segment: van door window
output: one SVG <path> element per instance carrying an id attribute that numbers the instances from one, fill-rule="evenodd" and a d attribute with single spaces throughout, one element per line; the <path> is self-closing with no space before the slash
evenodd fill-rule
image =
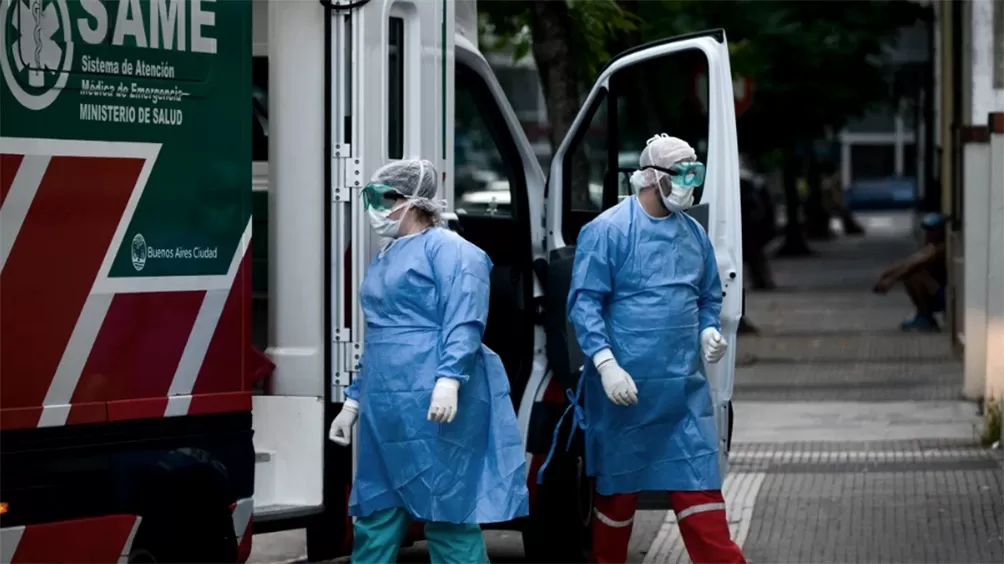
<path id="1" fill-rule="evenodd" d="M 404 70 L 405 66 L 404 39 L 405 31 L 404 20 L 399 17 L 390 17 L 389 22 L 388 69 L 388 158 L 393 159 L 402 159 L 404 152 Z"/>
<path id="2" fill-rule="evenodd" d="M 706 163 L 709 120 L 707 102 L 708 98 L 707 59 L 701 51 L 694 49 L 669 57 L 653 58 L 624 69 L 612 76 L 609 93 L 597 102 L 588 129 L 579 133 L 566 159 L 570 159 L 568 175 L 564 177 L 566 198 L 563 207 L 563 235 L 566 242 L 573 243 L 583 225 L 595 217 L 602 210 L 612 206 L 633 193 L 629 180 L 631 173 L 638 168 L 640 154 L 648 139 L 659 132 L 681 138 L 695 148 L 699 160 Z M 701 192 L 699 188 L 695 194 L 695 205 L 700 204 Z"/>
<path id="3" fill-rule="evenodd" d="M 480 80 L 474 73 L 458 66 L 457 71 L 455 103 L 455 147 L 454 152 L 455 172 L 454 187 L 455 207 L 458 214 L 495 215 L 514 217 L 513 189 L 524 185 L 522 171 L 513 167 L 512 154 L 518 160 L 518 153 L 508 133 L 492 122 L 490 112 L 498 108 L 489 108 L 493 99 L 483 97 L 488 94 L 487 87 L 481 83 L 482 91 L 473 81 Z"/>
<path id="4" fill-rule="evenodd" d="M 487 253 L 493 263 L 488 321 L 483 338 L 484 343 L 500 356 L 509 376 L 514 399 L 519 398 L 530 370 L 533 353 L 534 319 L 532 308 L 532 255 L 527 190 L 521 157 L 500 107 L 501 101 L 494 97 L 485 77 L 463 64 L 457 64 L 455 73 L 455 153 L 454 201 L 461 235 Z"/>

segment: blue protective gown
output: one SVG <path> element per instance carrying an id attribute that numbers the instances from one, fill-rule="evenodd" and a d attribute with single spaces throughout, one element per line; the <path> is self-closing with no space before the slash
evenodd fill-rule
<path id="1" fill-rule="evenodd" d="M 659 219 L 647 215 L 635 196 L 606 211 L 580 230 L 567 309 L 581 347 L 587 358 L 608 347 L 621 367 L 633 377 L 638 389 L 638 404 L 626 407 L 614 405 L 605 395 L 599 374 L 590 359 L 583 374 L 587 473 L 597 479 L 597 492 L 603 495 L 649 491 L 692 491 L 721 489 L 717 437 L 709 382 L 703 373 L 699 334 L 709 326 L 720 330 L 722 290 L 713 248 L 703 228 L 684 212 Z"/>
<path id="2" fill-rule="evenodd" d="M 489 276 L 492 264 L 485 253 L 453 232 L 434 227 L 396 241 L 369 265 L 363 282 L 361 296 L 366 328 L 361 371 L 345 393 L 360 403 L 358 467 L 350 499 L 350 514 L 363 517 L 385 509 L 402 507 L 418 520 L 448 523 L 488 523 L 505 521 L 528 514 L 525 456 L 505 370 L 499 357 L 481 343 L 489 308 Z M 457 417 L 447 425 L 427 420 L 432 391 L 439 376 L 460 380 Z"/>

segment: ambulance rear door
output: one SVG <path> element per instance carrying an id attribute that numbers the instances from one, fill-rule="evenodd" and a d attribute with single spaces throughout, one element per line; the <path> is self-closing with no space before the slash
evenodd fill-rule
<path id="1" fill-rule="evenodd" d="M 547 278 L 547 338 L 549 365 L 564 388 L 573 390 L 585 361 L 565 312 L 577 237 L 582 226 L 632 193 L 628 178 L 638 165 L 638 158 L 648 138 L 663 132 L 689 141 L 708 168 L 705 185 L 695 193 L 695 206 L 688 212 L 706 228 L 714 246 L 723 288 L 722 329 L 731 346 L 723 361 L 706 367 L 713 388 L 724 474 L 729 440 L 729 410 L 734 378 L 736 333 L 743 306 L 743 289 L 739 171 L 733 91 L 727 43 L 724 30 L 718 29 L 666 39 L 634 48 L 613 58 L 602 71 L 565 138 L 553 156 L 548 180 L 546 223 L 549 270 Z"/>

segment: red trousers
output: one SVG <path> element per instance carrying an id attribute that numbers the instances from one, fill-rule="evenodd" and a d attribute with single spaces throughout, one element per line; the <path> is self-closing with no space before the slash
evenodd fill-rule
<path id="1" fill-rule="evenodd" d="M 731 539 L 726 516 L 724 500 L 721 491 L 686 491 L 669 493 L 672 508 L 676 515 L 682 538 L 693 564 L 746 564 L 741 550 Z M 607 496 L 596 495 L 592 527 L 592 562 L 599 564 L 625 564 L 639 493 Z"/>

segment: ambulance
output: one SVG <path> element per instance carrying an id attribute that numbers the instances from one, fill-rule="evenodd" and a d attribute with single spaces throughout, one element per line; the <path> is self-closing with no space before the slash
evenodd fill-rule
<path id="1" fill-rule="evenodd" d="M 723 284 L 722 334 L 733 344 L 743 307 L 739 175 L 731 75 L 725 31 L 712 30 L 644 45 L 612 57 L 593 84 L 545 174 L 498 80 L 478 46 L 476 4 L 459 0 L 0 0 L 0 259 L 0 545 L 2 562 L 128 561 L 143 562 L 243 561 L 249 556 L 252 534 L 306 527 L 308 559 L 321 560 L 350 552 L 352 527 L 346 508 L 354 471 L 354 450 L 327 441 L 327 431 L 357 370 L 366 330 L 356 290 L 381 241 L 370 231 L 360 192 L 375 169 L 394 159 L 424 157 L 437 164 L 450 227 L 488 253 L 494 264 L 486 342 L 503 359 L 526 450 L 532 515 L 497 527 L 521 531 L 528 561 L 584 561 L 593 503 L 581 439 L 566 423 L 542 485 L 535 480 L 584 363 L 564 308 L 578 231 L 586 222 L 631 193 L 621 155 L 639 151 L 649 136 L 664 131 L 690 140 L 707 166 L 707 180 L 692 211 L 713 241 Z M 724 461 L 727 456 L 730 402 L 735 350 L 710 368 Z"/>

